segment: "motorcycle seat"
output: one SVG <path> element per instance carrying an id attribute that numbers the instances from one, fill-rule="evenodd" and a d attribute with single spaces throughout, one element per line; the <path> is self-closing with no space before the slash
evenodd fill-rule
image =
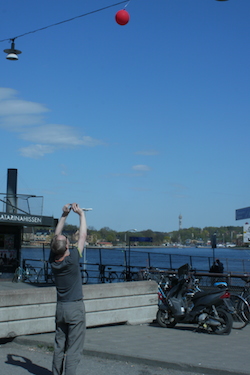
<path id="1" fill-rule="evenodd" d="M 196 299 L 204 296 L 218 293 L 218 290 L 212 290 L 214 291 L 209 290 L 211 291 L 199 291 L 196 293 L 195 294 L 193 297 L 193 299 Z"/>
<path id="2" fill-rule="evenodd" d="M 194 294 L 193 299 L 195 299 L 199 298 L 208 294 L 208 292 L 206 291 L 198 291 L 198 292 Z"/>

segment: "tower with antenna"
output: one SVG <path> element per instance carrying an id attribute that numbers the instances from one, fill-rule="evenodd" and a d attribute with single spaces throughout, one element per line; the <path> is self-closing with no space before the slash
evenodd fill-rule
<path id="1" fill-rule="evenodd" d="M 179 218 L 179 230 L 183 229 L 182 228 L 182 216 L 180 213 Z"/>
<path id="2" fill-rule="evenodd" d="M 178 235 L 179 244 L 181 244 L 181 233 L 180 232 L 182 228 L 182 216 L 180 213 L 179 218 L 179 237 Z"/>

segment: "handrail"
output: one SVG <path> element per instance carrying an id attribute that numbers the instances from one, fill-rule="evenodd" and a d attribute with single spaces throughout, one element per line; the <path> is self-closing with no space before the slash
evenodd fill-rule
<path id="1" fill-rule="evenodd" d="M 245 279 L 249 279 L 250 275 L 249 273 L 240 274 L 232 273 L 213 273 L 194 270 L 190 270 L 193 272 L 194 276 L 203 278 L 208 284 L 204 286 L 209 286 L 211 287 L 213 279 L 225 279 L 230 287 L 237 286 L 241 287 L 246 283 Z M 127 271 L 126 265 L 109 264 L 97 263 L 91 263 L 81 263 L 81 265 L 85 265 L 87 270 L 88 274 L 89 283 L 95 284 L 99 282 L 100 274 L 100 269 L 104 268 L 106 272 L 112 271 L 120 275 L 122 273 Z M 131 266 L 131 268 L 138 270 L 132 273 L 138 273 L 138 280 L 143 280 L 143 274 L 150 275 L 151 279 L 158 281 L 159 277 L 163 276 L 178 275 L 178 269 L 162 269 L 151 267 Z M 25 264 L 32 262 L 35 269 L 39 269 L 44 268 L 44 270 L 48 270 L 49 263 L 47 260 L 39 259 L 23 259 L 23 268 L 25 268 Z M 117 281 L 121 282 L 125 279 L 120 277 Z M 37 266 L 38 261 L 41 265 Z M 237 280 L 237 283 L 234 281 Z M 45 275 L 49 272 L 45 273 Z"/>

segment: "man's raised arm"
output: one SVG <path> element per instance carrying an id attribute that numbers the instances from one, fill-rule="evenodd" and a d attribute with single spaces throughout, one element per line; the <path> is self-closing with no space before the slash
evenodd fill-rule
<path id="1" fill-rule="evenodd" d="M 63 206 L 63 212 L 60 219 L 59 220 L 55 230 L 55 235 L 61 235 L 66 221 L 68 215 L 71 209 L 71 204 L 67 204 Z"/>
<path id="2" fill-rule="evenodd" d="M 72 207 L 73 211 L 79 215 L 80 224 L 79 227 L 79 233 L 78 246 L 78 250 L 80 254 L 82 254 L 84 247 L 87 235 L 87 227 L 85 215 L 84 211 L 80 208 L 78 204 L 74 203 L 73 202 Z"/>

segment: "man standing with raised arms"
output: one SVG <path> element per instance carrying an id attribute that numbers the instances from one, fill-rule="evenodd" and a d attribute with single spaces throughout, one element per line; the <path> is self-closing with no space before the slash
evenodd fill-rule
<path id="1" fill-rule="evenodd" d="M 53 375 L 62 375 L 65 367 L 65 375 L 75 375 L 77 366 L 79 363 L 83 352 L 83 348 L 86 326 L 84 301 L 83 303 L 82 282 L 79 261 L 83 251 L 87 233 L 86 221 L 84 211 L 75 203 L 71 204 L 66 204 L 63 208 L 63 212 L 55 231 L 55 235 L 51 242 L 51 249 L 49 261 L 54 275 L 57 293 L 56 318 L 56 328 L 52 371 Z M 77 248 L 70 248 L 70 244 L 68 238 L 62 233 L 67 217 L 71 210 L 79 215 L 80 224 L 79 229 L 79 236 Z"/>

